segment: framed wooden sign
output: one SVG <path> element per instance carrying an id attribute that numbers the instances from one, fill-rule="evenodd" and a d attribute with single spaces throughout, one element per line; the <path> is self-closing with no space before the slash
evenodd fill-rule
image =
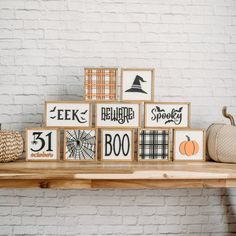
<path id="1" fill-rule="evenodd" d="M 26 160 L 29 161 L 54 161 L 58 159 L 59 155 L 59 147 L 60 143 L 58 131 L 57 129 L 45 128 L 28 128 L 30 129 L 26 129 Z"/>
<path id="2" fill-rule="evenodd" d="M 170 130 L 166 129 L 139 129 L 138 132 L 138 147 L 139 145 L 138 152 L 138 161 L 169 161 L 170 159 Z"/>
<path id="3" fill-rule="evenodd" d="M 190 103 L 179 103 L 163 102 L 147 103 L 149 102 L 145 103 L 145 119 L 144 126 L 146 127 L 150 127 L 154 128 L 156 127 L 177 128 L 183 128 L 190 127 Z"/>
<path id="4" fill-rule="evenodd" d="M 205 159 L 206 142 L 205 139 L 205 130 L 203 129 L 175 129 L 174 132 L 174 144 L 173 157 L 174 161 L 204 161 Z"/>
<path id="5" fill-rule="evenodd" d="M 117 73 L 118 69 L 116 68 L 85 68 L 84 71 L 84 99 L 92 101 L 93 100 L 102 100 L 100 101 L 107 100 L 116 100 L 117 96 Z"/>
<path id="6" fill-rule="evenodd" d="M 146 68 L 148 69 L 130 69 L 126 68 L 128 69 L 122 69 L 121 72 L 121 100 L 126 101 L 153 101 L 154 99 L 154 69 Z"/>
<path id="7" fill-rule="evenodd" d="M 97 159 L 97 130 L 93 128 L 71 128 L 69 129 L 65 129 L 64 134 L 64 160 L 75 161 L 96 161 Z"/>
<path id="8" fill-rule="evenodd" d="M 49 101 L 45 102 L 45 118 L 46 126 L 49 127 L 89 127 L 91 123 L 91 106 L 89 102 L 66 101 L 65 101 Z"/>
<path id="9" fill-rule="evenodd" d="M 140 112 L 140 103 L 135 103 L 121 102 L 113 103 L 109 102 L 105 103 L 101 103 L 97 102 L 96 105 L 95 123 L 96 127 L 125 127 L 134 128 L 139 127 L 141 123 Z"/>
<path id="10" fill-rule="evenodd" d="M 119 129 L 113 128 L 115 129 L 102 129 L 101 132 L 101 160 L 104 161 L 132 161 L 134 157 L 134 130 L 132 129 Z"/>

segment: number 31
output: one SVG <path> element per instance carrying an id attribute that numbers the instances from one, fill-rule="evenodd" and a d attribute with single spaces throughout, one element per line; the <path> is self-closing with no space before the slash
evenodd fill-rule
<path id="1" fill-rule="evenodd" d="M 38 152 L 42 150 L 46 145 L 47 144 L 47 150 L 45 151 L 53 151 L 51 146 L 51 142 L 52 132 L 51 132 L 44 136 L 48 137 L 47 138 L 47 142 L 46 141 L 42 136 L 43 132 L 33 132 L 34 141 L 33 139 L 32 144 L 35 145 L 39 143 L 40 142 L 41 144 L 39 148 L 37 149 L 35 149 L 31 148 L 31 151 L 36 152 Z"/>

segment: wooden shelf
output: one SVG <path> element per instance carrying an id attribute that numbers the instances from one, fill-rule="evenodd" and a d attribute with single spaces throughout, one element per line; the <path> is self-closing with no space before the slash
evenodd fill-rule
<path id="1" fill-rule="evenodd" d="M 185 162 L 145 163 L 134 163 L 130 164 L 112 163 L 89 163 L 67 162 L 31 162 L 19 161 L 11 163 L 0 163 L 0 188 L 63 188 L 67 189 L 88 188 L 146 188 L 150 189 L 157 188 L 196 188 L 219 187 L 236 187 L 236 164 L 225 164 L 210 162 Z"/>

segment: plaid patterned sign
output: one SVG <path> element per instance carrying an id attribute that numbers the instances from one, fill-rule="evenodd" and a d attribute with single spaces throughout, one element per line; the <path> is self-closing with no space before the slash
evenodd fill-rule
<path id="1" fill-rule="evenodd" d="M 142 160 L 169 160 L 169 131 L 167 130 L 150 130 L 144 129 L 139 131 L 139 158 Z"/>
<path id="2" fill-rule="evenodd" d="M 85 84 L 85 92 L 84 94 L 85 100 L 116 100 L 116 88 L 117 70 L 116 68 L 112 68 L 104 69 L 100 68 L 96 69 L 92 68 L 85 68 L 84 74 Z"/>

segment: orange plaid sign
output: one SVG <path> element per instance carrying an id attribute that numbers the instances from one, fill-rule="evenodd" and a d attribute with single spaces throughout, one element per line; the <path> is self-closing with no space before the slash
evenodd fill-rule
<path id="1" fill-rule="evenodd" d="M 107 69 L 99 68 L 86 68 L 84 71 L 84 77 L 85 83 L 84 94 L 85 100 L 116 100 L 116 87 L 117 73 L 117 69 L 115 68 L 105 68 Z"/>

